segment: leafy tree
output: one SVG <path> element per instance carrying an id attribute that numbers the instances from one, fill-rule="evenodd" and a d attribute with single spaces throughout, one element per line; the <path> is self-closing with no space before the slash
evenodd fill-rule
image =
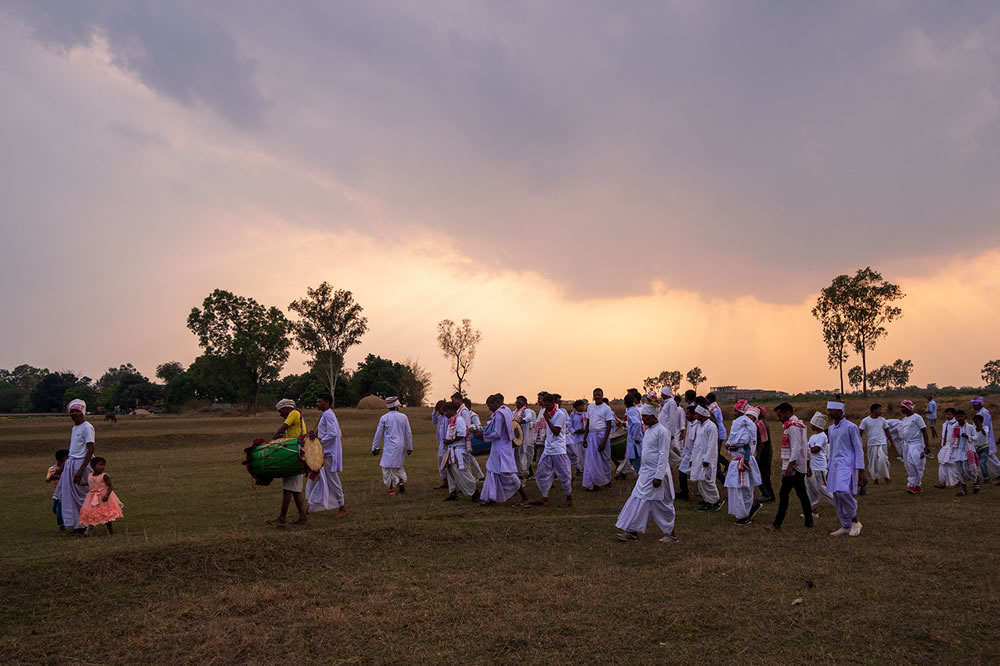
<path id="1" fill-rule="evenodd" d="M 0 369 L 0 412 L 26 412 L 32 410 L 31 397 L 32 393 L 43 377 L 50 373 L 47 369 L 36 368 L 23 363 L 12 370 Z"/>
<path id="2" fill-rule="evenodd" d="M 708 381 L 699 367 L 695 367 L 688 371 L 686 375 L 687 381 L 691 384 L 693 389 L 697 391 L 697 386 Z"/>
<path id="3" fill-rule="evenodd" d="M 166 385 L 174 378 L 184 372 L 184 367 L 180 362 L 174 361 L 171 361 L 158 365 L 156 371 L 156 376 L 162 380 Z"/>
<path id="4" fill-rule="evenodd" d="M 100 405 L 106 409 L 121 407 L 132 409 L 149 406 L 163 398 L 164 392 L 162 387 L 154 384 L 130 363 L 126 363 L 116 368 L 109 368 L 97 382 L 96 387 L 100 394 L 96 397 Z"/>
<path id="5" fill-rule="evenodd" d="M 913 367 L 913 361 L 898 359 L 892 364 L 890 372 L 892 384 L 897 388 L 904 388 L 909 382 Z"/>
<path id="6" fill-rule="evenodd" d="M 1000 385 L 1000 360 L 992 360 L 984 364 L 981 373 L 981 377 L 986 384 L 991 387 Z"/>
<path id="7" fill-rule="evenodd" d="M 461 326 L 457 326 L 453 321 L 445 319 L 439 322 L 437 340 L 445 358 L 450 360 L 453 371 L 457 377 L 456 391 L 464 395 L 463 386 L 466 376 L 474 361 L 477 347 L 481 339 L 481 332 L 477 329 L 471 329 L 471 320 L 463 318 Z"/>
<path id="8" fill-rule="evenodd" d="M 62 400 L 64 408 L 71 401 L 75 399 L 81 399 L 85 401 L 90 409 L 97 404 L 97 396 L 96 392 L 92 386 L 85 384 L 78 384 L 64 391 Z"/>
<path id="9" fill-rule="evenodd" d="M 864 378 L 864 372 L 860 365 L 856 365 L 849 369 L 848 374 L 848 382 L 855 391 L 862 385 Z"/>
<path id="10" fill-rule="evenodd" d="M 861 357 L 863 370 L 867 375 L 866 352 L 874 349 L 880 339 L 888 335 L 885 325 L 902 316 L 902 309 L 892 304 L 905 296 L 899 287 L 883 279 L 880 273 L 866 267 L 851 277 L 846 290 L 846 307 L 843 314 L 847 325 L 846 340 Z M 867 385 L 863 381 L 863 391 L 867 394 Z"/>
<path id="11" fill-rule="evenodd" d="M 284 314 L 276 307 L 266 307 L 250 298 L 241 297 L 227 291 L 217 289 L 204 299 L 201 309 L 193 308 L 187 319 L 188 328 L 198 337 L 200 345 L 208 355 L 224 357 L 239 370 L 252 412 L 257 412 L 261 387 L 266 383 L 277 378 L 289 355 L 290 341 L 288 335 L 290 325 Z"/>
<path id="12" fill-rule="evenodd" d="M 401 376 L 402 382 L 402 388 L 401 392 L 406 396 L 405 404 L 412 406 L 423 406 L 424 398 L 430 389 L 432 382 L 430 372 L 416 361 L 408 359 L 403 365 L 405 369 Z"/>
<path id="13" fill-rule="evenodd" d="M 362 336 L 367 332 L 367 320 L 362 314 L 363 308 L 353 300 L 352 291 L 334 290 L 325 280 L 317 289 L 307 288 L 307 297 L 290 303 L 289 309 L 298 315 L 299 319 L 290 325 L 298 347 L 304 352 L 312 356 L 314 366 L 324 368 L 329 386 L 329 393 L 335 397 L 337 382 L 343 366 L 344 356 L 350 347 L 359 344 Z"/>
<path id="14" fill-rule="evenodd" d="M 48 373 L 39 381 L 31 393 L 30 402 L 32 411 L 44 413 L 62 411 L 65 407 L 63 398 L 66 391 L 82 384 L 88 384 L 89 380 L 85 383 L 73 373 L 69 372 Z"/>
<path id="15" fill-rule="evenodd" d="M 821 323 L 822 335 L 828 354 L 827 361 L 830 368 L 837 368 L 840 375 L 840 392 L 844 393 L 844 379 L 843 366 L 847 359 L 847 322 L 846 311 L 848 300 L 848 288 L 852 279 L 846 275 L 840 275 L 835 278 L 828 287 L 823 289 L 812 311 L 812 315 Z M 865 383 L 863 373 L 861 383 Z"/>
<path id="16" fill-rule="evenodd" d="M 643 388 L 645 392 L 655 391 L 664 386 L 671 388 L 675 393 L 679 390 L 683 375 L 679 370 L 672 371 L 663 371 L 654 377 L 647 377 L 643 383 Z"/>
<path id="17" fill-rule="evenodd" d="M 893 383 L 893 375 L 892 366 L 884 365 L 868 373 L 866 377 L 868 383 L 875 387 L 881 387 L 888 391 Z"/>

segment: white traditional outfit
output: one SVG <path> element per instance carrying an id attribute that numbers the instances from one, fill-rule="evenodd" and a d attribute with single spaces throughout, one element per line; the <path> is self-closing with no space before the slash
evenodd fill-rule
<path id="1" fill-rule="evenodd" d="M 480 496 L 483 502 L 505 502 L 521 488 L 521 481 L 518 477 L 511 440 L 513 436 L 512 414 L 506 405 L 501 405 L 494 413 L 483 433 L 485 439 L 491 442 L 491 448 L 486 467 L 486 476 Z"/>
<path id="2" fill-rule="evenodd" d="M 392 410 L 386 413 L 380 418 L 372 445 L 373 455 L 378 449 L 381 441 L 383 445 L 380 465 L 382 469 L 383 481 L 389 491 L 394 491 L 397 487 L 406 483 L 407 477 L 404 467 L 404 462 L 408 451 L 413 451 L 413 442 L 412 431 L 407 417 L 400 412 Z M 386 403 L 390 409 L 399 408 L 400 404 L 397 398 L 387 398 Z"/>
<path id="3" fill-rule="evenodd" d="M 727 443 L 729 447 L 740 447 L 739 451 L 730 451 L 731 457 L 724 484 L 728 492 L 729 513 L 739 520 L 747 519 L 754 507 L 754 487 L 761 484 L 761 477 L 757 461 L 753 455 L 757 434 L 757 425 L 747 414 L 760 414 L 755 408 L 748 408 L 745 413 L 733 421 Z"/>
<path id="4" fill-rule="evenodd" d="M 447 464 L 446 471 L 449 493 L 455 494 L 459 489 L 465 496 L 474 497 L 477 491 L 476 480 L 472 473 L 469 459 L 473 457 L 467 450 L 466 445 L 467 430 L 464 419 L 459 418 L 457 414 L 450 419 L 446 419 L 447 424 L 446 439 L 452 442 L 446 445 Z"/>
<path id="5" fill-rule="evenodd" d="M 857 536 L 853 530 L 860 530 L 860 524 L 856 520 L 858 504 L 854 496 L 858 491 L 858 470 L 864 470 L 865 466 L 864 453 L 859 429 L 856 425 L 843 417 L 839 423 L 833 423 L 828 427 L 827 432 L 830 442 L 830 453 L 827 489 L 833 496 L 834 509 L 842 528 L 833 534 L 846 534 L 849 529 L 851 536 Z M 833 405 L 837 404 L 841 407 L 828 407 L 843 410 L 842 403 L 829 403 Z M 858 528 L 852 527 L 856 523 Z"/>
<path id="6" fill-rule="evenodd" d="M 888 438 L 887 434 L 888 426 L 887 420 L 883 417 L 868 416 L 862 420 L 859 429 L 866 434 L 866 439 L 868 462 L 868 470 L 872 480 L 890 480 L 890 466 L 888 454 Z"/>
<path id="7" fill-rule="evenodd" d="M 961 475 L 951 460 L 952 452 L 953 438 L 960 437 L 957 418 L 952 417 L 943 422 L 940 436 L 941 444 L 938 454 L 938 480 L 939 486 L 951 487 L 961 482 Z M 964 449 L 964 442 L 960 442 Z"/>
<path id="8" fill-rule="evenodd" d="M 663 426 L 670 436 L 670 445 L 668 457 L 668 461 L 671 468 L 676 468 L 680 461 L 680 447 L 678 439 L 680 434 L 679 428 L 680 424 L 679 417 L 683 417 L 669 387 L 663 387 L 660 391 L 660 398 L 663 402 L 657 415 L 659 423 Z"/>
<path id="9" fill-rule="evenodd" d="M 678 472 L 687 476 L 690 481 L 691 461 L 692 451 L 700 423 L 696 420 L 688 420 L 685 412 L 684 419 L 684 440 L 682 448 L 681 462 L 678 467 Z"/>
<path id="10" fill-rule="evenodd" d="M 704 422 L 690 422 L 688 428 L 694 432 L 694 440 L 691 445 L 690 468 L 690 480 L 697 483 L 698 493 L 706 505 L 716 505 L 720 500 L 716 477 L 718 454 L 718 431 L 717 424 L 707 408 L 700 406 L 696 410 L 697 414 L 707 418 Z"/>
<path id="11" fill-rule="evenodd" d="M 479 417 L 463 404 L 458 407 L 457 415 L 461 418 L 464 419 L 467 431 L 466 440 L 466 449 L 469 454 L 468 458 L 473 472 L 477 479 L 482 480 L 484 475 L 478 462 L 472 454 L 471 437 L 471 430 L 474 425 L 480 424 Z"/>
<path id="12" fill-rule="evenodd" d="M 534 436 L 533 429 L 536 417 L 535 412 L 527 405 L 518 409 L 512 414 L 515 421 L 520 423 L 522 427 L 522 445 L 516 449 L 516 461 L 519 475 L 523 478 L 527 478 L 529 476 L 534 454 Z"/>
<path id="13" fill-rule="evenodd" d="M 907 481 L 908 489 L 917 489 L 921 487 L 925 466 L 925 446 L 922 433 L 926 426 L 921 416 L 913 413 L 900 420 L 899 430 L 901 435 L 901 450 L 908 477 Z"/>
<path id="14" fill-rule="evenodd" d="M 323 446 L 324 462 L 319 472 L 309 475 L 309 479 L 306 483 L 306 499 L 310 513 L 343 507 L 345 503 L 343 491 L 338 473 L 343 472 L 341 432 L 338 421 L 332 409 L 325 409 L 321 415 L 317 427 L 317 436 Z"/>
<path id="15" fill-rule="evenodd" d="M 88 494 L 90 470 L 86 468 L 80 479 L 83 485 L 77 484 L 74 477 L 83 464 L 87 453 L 87 444 L 95 443 L 95 429 L 89 422 L 85 421 L 78 425 L 74 425 L 71 432 L 68 457 L 64 464 L 63 471 L 56 488 L 56 493 L 60 501 L 63 525 L 69 529 L 83 529 L 80 520 L 80 511 Z M 86 403 L 81 400 L 73 400 L 68 404 L 67 413 L 77 408 L 86 416 Z"/>
<path id="16" fill-rule="evenodd" d="M 642 460 L 639 475 L 630 497 L 622 508 L 615 527 L 629 533 L 645 532 L 648 521 L 651 517 L 666 537 L 674 532 L 675 511 L 673 504 L 673 491 L 671 475 L 668 461 L 670 441 L 670 433 L 658 423 L 646 429 L 642 443 Z M 655 408 L 649 405 L 643 405 L 643 413 L 651 416 L 655 414 Z M 653 480 L 661 481 L 659 487 L 654 487 Z"/>
<path id="17" fill-rule="evenodd" d="M 439 413 L 436 408 L 432 413 L 431 417 L 432 423 L 435 427 L 436 438 L 439 444 L 438 449 L 437 456 L 439 475 L 442 480 L 447 480 L 446 462 L 444 463 L 447 447 L 444 442 L 447 434 L 448 426 L 448 417 Z"/>
<path id="18" fill-rule="evenodd" d="M 566 496 L 572 496 L 572 472 L 570 459 L 567 453 L 566 432 L 568 421 L 568 414 L 563 409 L 557 409 L 546 426 L 547 433 L 544 448 L 538 463 L 535 478 L 539 490 L 543 498 L 547 498 L 555 478 L 558 480 Z M 559 428 L 560 432 L 557 436 L 552 431 L 552 427 Z"/>
<path id="19" fill-rule="evenodd" d="M 585 489 L 592 489 L 610 484 L 611 456 L 610 429 L 613 429 L 615 417 L 611 408 L 605 403 L 598 404 L 594 403 L 588 406 L 587 415 L 589 430 L 587 436 L 582 484 Z M 603 451 L 598 450 L 604 439 L 607 431 L 608 441 Z"/>
<path id="20" fill-rule="evenodd" d="M 970 402 L 976 409 L 975 415 L 981 416 L 984 422 L 983 425 L 984 430 L 987 434 L 988 444 L 988 450 L 986 455 L 979 455 L 980 463 L 980 472 L 984 481 L 989 482 L 992 474 L 994 479 L 1000 476 L 1000 459 L 997 454 L 997 450 L 996 435 L 992 423 L 991 413 L 983 405 L 983 397 L 977 397 Z"/>
<path id="21" fill-rule="evenodd" d="M 813 475 L 806 477 L 806 488 L 815 518 L 819 502 L 823 499 L 833 506 L 833 496 L 826 489 L 827 477 L 829 441 L 825 432 L 819 432 L 812 435 L 808 442 L 810 453 L 810 467 Z M 821 429 L 826 429 L 828 419 L 826 415 L 816 411 L 809 424 Z"/>
<path id="22" fill-rule="evenodd" d="M 567 434 L 567 454 L 570 458 L 572 466 L 582 475 L 585 457 L 584 441 L 587 422 L 587 417 L 586 412 L 577 412 L 575 409 L 570 415 L 570 419 L 568 425 L 569 431 Z"/>
<path id="23" fill-rule="evenodd" d="M 620 464 L 616 471 L 627 477 L 633 470 L 637 476 L 641 465 L 641 445 L 643 437 L 643 426 L 638 405 L 634 405 L 626 409 L 626 449 L 625 458 Z"/>

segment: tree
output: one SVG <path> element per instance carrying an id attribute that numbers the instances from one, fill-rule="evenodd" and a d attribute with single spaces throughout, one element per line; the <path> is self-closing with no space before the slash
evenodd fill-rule
<path id="1" fill-rule="evenodd" d="M 848 374 L 848 382 L 855 391 L 863 384 L 864 378 L 864 373 L 860 365 L 856 365 L 849 369 Z"/>
<path id="2" fill-rule="evenodd" d="M 64 395 L 68 390 L 81 385 L 89 385 L 90 381 L 88 378 L 79 378 L 71 372 L 47 373 L 35 386 L 30 397 L 30 404 L 32 411 L 44 413 L 61 411 L 65 408 Z"/>
<path id="3" fill-rule="evenodd" d="M 481 332 L 477 329 L 471 329 L 471 320 L 463 319 L 460 327 L 450 320 L 443 320 L 439 322 L 437 340 L 445 358 L 450 360 L 452 369 L 457 378 L 456 391 L 464 395 L 463 386 L 466 376 L 474 361 L 477 347 L 481 339 Z"/>
<path id="4" fill-rule="evenodd" d="M 299 349 L 312 356 L 314 367 L 322 367 L 325 371 L 331 395 L 335 396 L 337 381 L 342 369 L 345 354 L 349 348 L 359 343 L 361 338 L 367 331 L 367 320 L 362 314 L 363 308 L 353 300 L 352 291 L 334 290 L 325 280 L 317 289 L 307 288 L 307 298 L 294 301 L 288 307 L 300 317 L 290 325 Z"/>
<path id="5" fill-rule="evenodd" d="M 250 298 L 241 297 L 227 291 L 217 289 L 204 299 L 201 310 L 193 308 L 187 319 L 188 328 L 198 337 L 200 345 L 208 355 L 222 356 L 238 368 L 247 389 L 247 396 L 251 411 L 256 414 L 262 385 L 277 378 L 289 355 L 290 340 L 288 334 L 290 325 L 284 314 L 276 307 L 266 307 Z"/>
<path id="6" fill-rule="evenodd" d="M 0 412 L 26 412 L 31 410 L 31 395 L 38 383 L 50 372 L 46 369 L 37 368 L 23 363 L 12 370 L 0 369 Z"/>
<path id="7" fill-rule="evenodd" d="M 874 349 L 880 339 L 888 334 L 885 325 L 902 316 L 902 309 L 892 304 L 905 296 L 899 287 L 883 279 L 881 274 L 867 267 L 850 278 L 846 291 L 845 308 L 843 314 L 846 325 L 846 340 L 861 357 L 863 370 L 867 375 L 866 352 Z M 867 395 L 867 384 L 863 381 L 863 392 Z"/>
<path id="8" fill-rule="evenodd" d="M 909 382 L 913 367 L 913 362 L 910 360 L 897 359 L 890 367 L 891 382 L 897 389 L 905 387 Z"/>
<path id="9" fill-rule="evenodd" d="M 402 375 L 402 388 L 401 392 L 406 396 L 405 404 L 412 406 L 423 406 L 424 398 L 429 391 L 432 384 L 432 379 L 429 371 L 414 360 L 407 359 L 403 365 L 406 371 Z"/>
<path id="10" fill-rule="evenodd" d="M 850 277 L 846 275 L 840 275 L 835 278 L 828 287 L 823 289 L 812 311 L 812 315 L 821 323 L 822 335 L 828 354 L 827 361 L 830 368 L 837 368 L 840 376 L 840 392 L 844 394 L 844 379 L 843 366 L 847 359 L 847 322 L 846 311 L 848 298 L 847 293 L 850 282 Z M 865 380 L 862 374 L 862 385 Z"/>
<path id="11" fill-rule="evenodd" d="M 687 381 L 691 384 L 693 389 L 697 391 L 697 386 L 708 381 L 699 367 L 695 367 L 688 371 L 686 375 Z"/>
<path id="12" fill-rule="evenodd" d="M 404 403 L 408 404 L 402 394 L 403 375 L 404 365 L 369 353 L 364 360 L 359 363 L 357 370 L 353 373 L 351 381 L 359 396 L 373 395 L 384 398 L 395 395 L 399 397 Z"/>
<path id="13" fill-rule="evenodd" d="M 893 383 L 893 375 L 892 366 L 884 365 L 868 373 L 866 377 L 868 383 L 875 387 L 881 387 L 888 391 Z"/>
<path id="14" fill-rule="evenodd" d="M 992 360 L 984 364 L 981 373 L 981 377 L 986 384 L 991 387 L 1000 385 L 1000 360 Z"/>
<path id="15" fill-rule="evenodd" d="M 184 367 L 180 362 L 174 361 L 171 361 L 158 365 L 156 371 L 156 376 L 162 380 L 165 384 L 169 384 L 172 379 L 184 372 Z"/>
<path id="16" fill-rule="evenodd" d="M 671 388 L 675 392 L 679 390 L 683 375 L 680 371 L 675 370 L 673 371 L 663 371 L 654 377 L 647 377 L 643 383 L 643 390 L 646 392 L 658 391 L 660 387 L 666 386 Z"/>
<path id="17" fill-rule="evenodd" d="M 154 384 L 137 370 L 130 362 L 115 368 L 109 368 L 96 383 L 96 388 L 99 395 L 95 395 L 98 403 L 106 409 L 110 409 L 121 406 L 127 409 L 133 409 L 149 406 L 163 397 L 163 387 Z"/>

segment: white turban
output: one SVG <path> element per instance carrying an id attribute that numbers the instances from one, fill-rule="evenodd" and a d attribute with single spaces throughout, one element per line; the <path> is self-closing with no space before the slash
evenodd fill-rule
<path id="1" fill-rule="evenodd" d="M 755 419 L 759 419 L 760 414 L 760 410 L 755 407 L 748 407 L 744 413 L 747 416 L 751 416 L 755 418 Z"/>
<path id="2" fill-rule="evenodd" d="M 640 416 L 650 416 L 657 417 L 657 411 L 655 407 L 649 404 L 643 404 L 640 408 Z"/>
<path id="3" fill-rule="evenodd" d="M 85 401 L 78 399 L 74 399 L 68 404 L 67 409 L 67 413 L 78 409 L 84 414 L 86 414 L 87 410 Z"/>
<path id="4" fill-rule="evenodd" d="M 695 407 L 695 413 L 699 415 L 707 418 L 711 418 L 711 414 L 709 410 L 703 406 L 699 405 Z"/>
<path id="5" fill-rule="evenodd" d="M 673 394 L 670 388 L 665 386 L 660 389 L 660 395 L 668 398 L 672 398 Z"/>
<path id="6" fill-rule="evenodd" d="M 827 424 L 828 420 L 827 416 L 818 411 L 814 413 L 814 414 L 810 421 L 810 424 L 816 427 L 821 429 L 825 429 Z"/>
<path id="7" fill-rule="evenodd" d="M 391 397 L 385 398 L 386 407 L 390 409 L 393 408 L 397 408 L 401 406 L 401 404 L 397 396 L 393 396 Z"/>
<path id="8" fill-rule="evenodd" d="M 286 408 L 295 409 L 296 405 L 294 400 L 288 399 L 281 399 L 275 406 L 276 410 L 280 411 Z"/>
<path id="9" fill-rule="evenodd" d="M 845 406 L 843 402 L 833 401 L 829 401 L 827 404 L 827 410 L 838 410 L 843 411 L 845 410 Z"/>

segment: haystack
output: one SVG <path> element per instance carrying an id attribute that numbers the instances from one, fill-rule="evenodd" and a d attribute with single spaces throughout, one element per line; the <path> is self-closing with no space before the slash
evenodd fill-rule
<path id="1" fill-rule="evenodd" d="M 358 409 L 374 410 L 385 409 L 386 404 L 384 399 L 374 395 L 369 395 L 360 400 L 357 406 Z"/>

